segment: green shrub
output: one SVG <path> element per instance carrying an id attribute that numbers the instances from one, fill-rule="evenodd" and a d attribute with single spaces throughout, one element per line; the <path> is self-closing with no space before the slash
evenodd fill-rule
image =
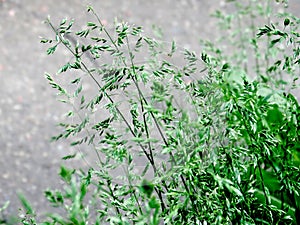
<path id="1" fill-rule="evenodd" d="M 72 145 L 96 155 L 96 164 L 87 159 L 89 170 L 61 167 L 60 176 L 66 184 L 65 190 L 46 190 L 45 196 L 53 206 L 61 209 L 61 214 L 48 213 L 42 224 L 229 224 L 299 224 L 300 207 L 299 184 L 300 153 L 299 136 L 300 106 L 292 91 L 296 88 L 299 74 L 299 18 L 283 12 L 273 24 L 271 15 L 273 1 L 250 1 L 246 3 L 231 1 L 234 11 L 230 14 L 218 11 L 213 15 L 219 18 L 223 36 L 217 41 L 219 48 L 210 41 L 202 41 L 204 48 L 200 55 L 178 47 L 173 43 L 161 42 L 143 35 L 142 28 L 117 21 L 113 30 L 106 28 L 92 8 L 87 10 L 95 16 L 95 22 L 88 22 L 86 28 L 76 33 L 71 32 L 73 21 L 64 20 L 56 27 L 50 20 L 46 21 L 56 35 L 53 39 L 42 39 L 41 42 L 50 44 L 47 54 L 53 54 L 59 46 L 66 48 L 73 57 L 59 69 L 57 76 L 45 75 L 52 87 L 58 91 L 60 101 L 70 106 L 65 123 L 60 123 L 63 132 L 52 139 L 70 139 Z M 34 213 L 28 205 L 22 220 L 22 224 L 37 224 Z M 258 30 L 254 24 L 265 17 L 269 23 Z M 81 152 L 63 158 L 68 161 Z M 62 75 L 70 83 L 63 86 Z M 180 56 L 182 64 L 173 63 Z M 89 85 L 92 90 L 86 91 Z"/>

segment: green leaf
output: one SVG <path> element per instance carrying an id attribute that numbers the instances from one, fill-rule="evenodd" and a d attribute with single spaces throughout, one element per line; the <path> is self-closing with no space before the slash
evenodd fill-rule
<path id="1" fill-rule="evenodd" d="M 140 26 L 136 27 L 133 27 L 132 30 L 131 35 L 136 36 L 142 32 L 142 27 Z"/>
<path id="2" fill-rule="evenodd" d="M 56 51 L 57 45 L 55 45 L 47 49 L 47 53 L 48 55 L 52 54 Z"/>
<path id="3" fill-rule="evenodd" d="M 70 68 L 75 69 L 81 69 L 81 65 L 80 62 L 76 62 L 78 61 L 74 62 L 73 64 L 70 64 Z"/>
<path id="4" fill-rule="evenodd" d="M 142 183 L 139 188 L 141 192 L 145 194 L 148 198 L 150 198 L 152 194 L 154 189 L 154 185 L 149 181 L 148 182 L 145 178 L 142 182 Z"/>
<path id="5" fill-rule="evenodd" d="M 289 18 L 285 18 L 284 23 L 284 25 L 285 27 L 289 25 L 290 23 L 290 22 Z"/>
<path id="6" fill-rule="evenodd" d="M 66 64 L 59 69 L 57 73 L 59 74 L 65 72 L 70 68 L 70 64 L 68 63 Z"/>
<path id="7" fill-rule="evenodd" d="M 286 213 L 294 219 L 295 222 L 296 220 L 295 215 L 296 209 L 285 203 L 284 203 L 279 199 L 273 196 L 270 196 L 269 194 L 268 198 L 270 201 L 271 205 L 275 206 L 279 209 L 284 205 L 287 209 Z M 255 195 L 255 196 L 259 202 L 265 204 L 266 202 L 265 196 L 263 191 L 258 189 L 256 189 L 254 193 Z"/>
<path id="8" fill-rule="evenodd" d="M 63 160 L 67 160 L 70 159 L 75 158 L 77 154 L 75 153 L 71 155 L 69 155 L 62 157 Z"/>
<path id="9" fill-rule="evenodd" d="M 228 70 L 230 67 L 229 63 L 226 63 L 222 66 L 221 71 L 224 72 L 228 71 Z"/>
<path id="10" fill-rule="evenodd" d="M 239 191 L 241 190 L 239 190 L 233 186 L 229 184 L 226 182 L 224 183 L 225 187 L 229 190 L 228 191 L 240 197 L 243 197 L 243 194 Z"/>
<path id="11" fill-rule="evenodd" d="M 34 213 L 34 212 L 30 203 L 21 192 L 17 192 L 18 197 L 21 202 L 22 205 L 26 211 L 27 214 L 29 214 L 33 215 Z"/>
<path id="12" fill-rule="evenodd" d="M 157 209 L 161 206 L 160 205 L 156 198 L 154 196 L 152 197 L 151 198 L 149 202 L 149 207 L 153 209 Z"/>
<path id="13" fill-rule="evenodd" d="M 70 82 L 73 84 L 78 84 L 80 82 L 81 78 L 79 78 L 81 77 L 77 78 Z"/>
<path id="14" fill-rule="evenodd" d="M 87 30 L 83 30 L 75 33 L 77 35 L 81 37 L 82 37 L 86 38 L 90 31 L 90 29 L 85 29 Z"/>
<path id="15" fill-rule="evenodd" d="M 75 146 L 81 144 L 82 144 L 83 140 L 84 139 L 76 141 L 75 141 L 70 144 L 70 146 Z"/>
<path id="16" fill-rule="evenodd" d="M 80 105 L 84 104 L 85 100 L 85 99 L 84 95 L 82 95 L 80 103 Z"/>
<path id="17" fill-rule="evenodd" d="M 2 212 L 9 206 L 10 202 L 11 201 L 6 201 L 2 207 L 0 209 L 0 214 Z"/>
<path id="18" fill-rule="evenodd" d="M 150 162 L 148 162 L 145 167 L 141 174 L 141 177 L 144 177 L 148 170 L 150 166 Z M 130 164 L 130 163 L 129 162 L 129 164 Z"/>
<path id="19" fill-rule="evenodd" d="M 92 22 L 87 22 L 87 26 L 93 27 L 97 27 L 98 26 L 94 23 Z"/>
<path id="20" fill-rule="evenodd" d="M 58 90 L 59 91 L 59 95 L 68 95 L 66 90 L 64 89 L 54 81 L 51 75 L 47 73 L 45 73 L 45 75 L 46 79 L 50 82 L 49 83 L 52 87 L 53 88 Z"/>
<path id="21" fill-rule="evenodd" d="M 278 105 L 275 104 L 272 108 L 268 110 L 266 118 L 267 122 L 268 120 L 269 125 L 273 125 L 276 124 L 280 125 L 283 120 L 283 115 L 281 111 L 279 110 Z"/>
<path id="22" fill-rule="evenodd" d="M 67 19 L 66 18 L 62 19 L 62 20 L 60 24 L 60 26 L 64 25 L 65 23 L 66 25 Z"/>
<path id="23" fill-rule="evenodd" d="M 142 43 L 143 37 L 140 37 L 137 41 L 135 45 L 134 50 L 135 51 L 137 52 L 138 50 L 142 45 Z"/>
<path id="24" fill-rule="evenodd" d="M 94 129 L 98 131 L 100 131 L 108 128 L 113 119 L 110 117 L 96 124 L 91 128 Z"/>
<path id="25" fill-rule="evenodd" d="M 60 169 L 59 176 L 60 174 L 60 176 L 65 182 L 70 183 L 71 181 L 72 176 L 75 172 L 75 170 L 73 169 L 69 169 L 67 168 L 62 165 Z"/>
<path id="26" fill-rule="evenodd" d="M 81 47 L 81 51 L 84 52 L 89 50 L 93 48 L 92 47 L 91 45 L 84 46 L 86 45 L 82 45 Z"/>
<path id="27" fill-rule="evenodd" d="M 87 12 L 93 11 L 93 7 L 89 5 L 88 7 L 87 5 Z"/>
<path id="28" fill-rule="evenodd" d="M 169 57 L 172 57 L 173 53 L 174 54 L 176 50 L 176 45 L 175 41 L 172 41 L 171 52 L 169 53 L 168 54 Z"/>
<path id="29" fill-rule="evenodd" d="M 48 43 L 50 41 L 48 39 L 44 39 L 44 38 L 40 40 L 40 43 Z"/>
<path id="30" fill-rule="evenodd" d="M 270 48 L 271 48 L 277 43 L 281 41 L 281 38 L 279 38 L 271 40 L 270 44 Z"/>
<path id="31" fill-rule="evenodd" d="M 78 97 L 78 95 L 82 90 L 82 85 L 80 85 L 78 89 L 77 88 L 74 94 L 74 97 Z"/>
<path id="32" fill-rule="evenodd" d="M 55 191 L 55 192 L 50 190 L 46 190 L 44 193 L 45 196 L 50 203 L 52 203 L 52 206 L 57 207 L 61 205 L 64 201 L 64 198 L 61 192 L 59 191 Z"/>

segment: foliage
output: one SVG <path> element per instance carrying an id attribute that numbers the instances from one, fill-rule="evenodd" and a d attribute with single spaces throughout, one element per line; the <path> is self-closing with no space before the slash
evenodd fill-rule
<path id="1" fill-rule="evenodd" d="M 251 1 L 242 4 L 237 1 L 229 1 L 236 9 L 231 15 L 218 11 L 213 15 L 220 19 L 220 27 L 225 29 L 217 47 L 210 41 L 202 41 L 204 49 L 200 55 L 177 46 L 174 41 L 170 44 L 147 37 L 140 27 L 117 21 L 113 29 L 105 27 L 92 7 L 88 7 L 88 12 L 94 15 L 95 22 L 88 22 L 84 30 L 72 33 L 73 21 L 63 20 L 56 28 L 48 18 L 47 23 L 55 33 L 55 38 L 40 40 L 51 45 L 47 52 L 50 56 L 61 46 L 69 51 L 71 59 L 60 68 L 56 76 L 46 74 L 46 78 L 58 94 L 60 101 L 70 106 L 65 122 L 59 124 L 63 131 L 52 140 L 71 139 L 71 145 L 95 155 L 96 163 L 88 162 L 89 170 L 61 167 L 60 176 L 66 184 L 65 190 L 47 190 L 44 195 L 52 205 L 61 209 L 61 214 L 49 213 L 40 224 L 152 224 L 300 224 L 300 188 L 299 183 L 300 155 L 299 136 L 300 106 L 292 91 L 296 88 L 299 74 L 299 19 L 287 13 L 280 14 L 277 22 L 271 22 L 272 1 Z M 37 224 L 34 212 L 23 197 L 27 214 L 22 219 L 22 224 Z M 257 30 L 254 23 L 260 19 L 266 17 L 268 24 Z M 182 66 L 173 62 L 175 57 L 181 57 Z M 94 96 L 90 96 L 91 90 L 86 90 L 88 85 L 93 87 Z M 63 158 L 67 160 L 77 157 L 76 153 Z M 64 85 L 63 75 L 70 84 Z"/>

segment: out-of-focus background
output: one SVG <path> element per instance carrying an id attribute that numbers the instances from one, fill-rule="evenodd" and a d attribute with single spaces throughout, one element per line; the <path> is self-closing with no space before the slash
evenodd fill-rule
<path id="1" fill-rule="evenodd" d="M 53 56 L 46 56 L 46 46 L 39 43 L 41 37 L 53 37 L 50 28 L 42 22 L 49 14 L 56 25 L 62 18 L 75 18 L 75 21 L 82 25 L 88 21 L 86 6 L 90 3 L 105 23 L 113 23 L 115 16 L 131 23 L 143 26 L 146 32 L 150 32 L 153 24 L 162 29 L 166 41 L 176 40 L 178 45 L 192 49 L 197 52 L 201 51 L 200 38 L 213 40 L 216 35 L 216 20 L 209 16 L 216 10 L 228 7 L 223 0 L 105 0 L 98 1 L 94 0 L 89 1 L 79 0 L 53 0 L 49 1 L 31 0 L 0 0 L 0 208 L 7 200 L 11 203 L 4 214 L 10 215 L 17 214 L 20 205 L 16 193 L 21 190 L 38 211 L 42 212 L 48 207 L 42 191 L 49 187 L 56 187 L 60 185 L 57 173 L 62 162 L 61 158 L 71 149 L 66 142 L 50 143 L 50 137 L 58 133 L 58 129 L 55 125 L 63 119 L 63 114 L 67 111 L 63 104 L 56 101 L 55 94 L 44 77 L 45 71 L 54 74 L 66 61 L 63 52 L 59 52 Z M 290 10 L 300 17 L 300 0 L 290 0 Z"/>

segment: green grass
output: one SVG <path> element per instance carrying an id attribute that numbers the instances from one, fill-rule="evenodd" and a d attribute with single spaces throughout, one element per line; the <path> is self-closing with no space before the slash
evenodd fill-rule
<path id="1" fill-rule="evenodd" d="M 66 185 L 64 190 L 46 190 L 45 195 L 52 206 L 61 208 L 61 214 L 48 213 L 37 223 L 35 213 L 23 195 L 24 214 L 20 221 L 25 224 L 169 224 L 299 224 L 300 207 L 299 186 L 300 153 L 299 136 L 300 106 L 292 91 L 298 89 L 299 65 L 299 18 L 286 12 L 272 18 L 272 1 L 250 1 L 239 3 L 235 1 L 228 2 L 236 9 L 230 14 L 219 11 L 214 14 L 220 21 L 220 40 L 201 41 L 204 51 L 197 53 L 178 47 L 175 42 L 169 43 L 158 41 L 144 35 L 141 27 L 117 21 L 113 31 L 108 31 L 94 10 L 88 6 L 88 10 L 96 20 L 87 22 L 86 28 L 77 32 L 72 32 L 73 21 L 62 20 L 59 25 L 55 25 L 48 19 L 46 23 L 54 33 L 54 38 L 43 38 L 41 42 L 50 45 L 46 54 L 52 54 L 63 48 L 68 49 L 71 59 L 60 67 L 56 75 L 46 74 L 46 79 L 57 92 L 59 101 L 69 106 L 65 121 L 59 124 L 62 131 L 53 140 L 67 139 L 71 144 L 94 154 L 96 163 L 88 162 L 90 166 L 88 170 L 68 168 L 62 165 L 59 175 Z M 181 57 L 182 65 L 172 64 L 173 57 Z M 93 85 L 93 95 L 85 90 L 86 84 Z M 82 152 L 77 152 L 62 159 L 71 160 Z M 256 28 L 257 20 L 265 23 Z M 63 86 L 62 77 L 70 83 Z M 186 83 L 186 76 L 192 81 Z"/>

